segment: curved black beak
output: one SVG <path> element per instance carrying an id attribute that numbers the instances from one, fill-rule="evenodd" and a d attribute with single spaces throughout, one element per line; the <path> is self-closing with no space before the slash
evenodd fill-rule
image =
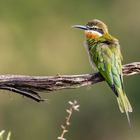
<path id="1" fill-rule="evenodd" d="M 87 26 L 83 25 L 75 25 L 71 27 L 74 28 L 78 28 L 84 30 L 88 30 Z"/>

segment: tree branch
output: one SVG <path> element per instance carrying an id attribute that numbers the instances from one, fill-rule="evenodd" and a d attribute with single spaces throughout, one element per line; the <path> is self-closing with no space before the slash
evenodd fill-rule
<path id="1" fill-rule="evenodd" d="M 79 87 L 91 85 L 96 83 L 104 81 L 103 77 L 99 74 L 101 73 L 95 73 L 93 74 L 72 75 L 68 75 L 46 76 L 32 76 L 14 75 L 0 75 L 0 89 L 13 91 L 14 92 L 21 94 L 34 100 L 39 102 L 44 100 L 40 97 L 38 92 L 47 91 L 53 91 L 63 89 L 79 88 Z M 123 65 L 123 75 L 127 76 L 136 74 L 140 74 L 140 62 L 135 62 L 129 64 Z"/>

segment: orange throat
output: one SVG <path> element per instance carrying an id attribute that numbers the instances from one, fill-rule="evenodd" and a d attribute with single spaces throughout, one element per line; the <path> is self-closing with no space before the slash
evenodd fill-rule
<path id="1" fill-rule="evenodd" d="M 85 31 L 85 33 L 86 37 L 90 39 L 94 39 L 98 38 L 102 36 L 102 34 L 96 31 L 87 31 L 89 30 Z"/>

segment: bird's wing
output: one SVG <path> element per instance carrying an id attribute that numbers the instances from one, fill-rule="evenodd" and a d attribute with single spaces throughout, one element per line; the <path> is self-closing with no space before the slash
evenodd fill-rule
<path id="1" fill-rule="evenodd" d="M 116 88 L 121 88 L 123 82 L 122 81 L 122 76 L 121 59 L 121 55 L 119 45 L 117 46 L 109 46 L 108 44 L 104 43 L 100 43 L 95 47 L 93 48 L 96 50 L 90 50 L 90 55 L 91 55 L 93 60 L 102 76 L 103 76 L 111 88 L 112 88 L 116 95 L 118 95 L 117 90 L 116 92 Z"/>
<path id="2" fill-rule="evenodd" d="M 131 126 L 128 112 L 132 112 L 132 108 L 130 103 L 124 91 L 123 86 L 122 68 L 121 60 L 122 58 L 120 50 L 120 48 L 119 44 L 115 44 L 109 45 L 106 43 L 100 43 L 97 45 L 93 47 L 95 48 L 94 52 L 92 51 L 90 51 L 91 56 L 93 57 L 93 61 L 94 61 L 99 71 L 104 78 L 105 80 L 109 85 L 114 92 L 116 94 L 119 107 L 119 108 L 122 113 L 125 112 L 128 120 L 129 125 Z M 93 52 L 94 54 L 94 55 L 92 54 Z"/>

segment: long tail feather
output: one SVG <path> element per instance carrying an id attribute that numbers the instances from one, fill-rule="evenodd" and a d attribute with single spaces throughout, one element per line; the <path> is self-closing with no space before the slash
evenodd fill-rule
<path id="1" fill-rule="evenodd" d="M 120 111 L 122 112 L 120 113 L 124 113 L 125 111 L 126 114 L 129 126 L 131 127 L 131 124 L 129 116 L 129 112 L 132 112 L 133 111 L 130 103 L 126 95 L 123 90 L 120 89 L 118 92 L 119 92 L 117 99 Z"/>
<path id="2" fill-rule="evenodd" d="M 127 111 L 125 111 L 127 118 L 129 127 L 131 128 L 131 126 L 132 128 L 131 123 L 129 115 L 129 112 Z"/>

